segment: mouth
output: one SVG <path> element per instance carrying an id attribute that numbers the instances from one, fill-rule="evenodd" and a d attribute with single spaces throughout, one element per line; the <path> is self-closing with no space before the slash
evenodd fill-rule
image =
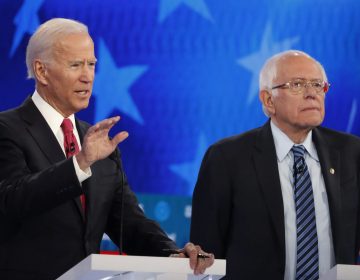
<path id="1" fill-rule="evenodd" d="M 309 111 L 319 111 L 321 110 L 317 107 L 306 107 L 308 108 L 304 108 L 300 111 L 306 111 L 304 112 Z"/>
<path id="2" fill-rule="evenodd" d="M 76 90 L 75 93 L 80 96 L 82 97 L 86 97 L 86 96 L 90 95 L 90 90 Z"/>

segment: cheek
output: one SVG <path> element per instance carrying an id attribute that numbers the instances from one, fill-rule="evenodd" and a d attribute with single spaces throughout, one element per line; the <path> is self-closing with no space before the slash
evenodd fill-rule
<path id="1" fill-rule="evenodd" d="M 319 102 L 320 106 L 320 113 L 322 117 L 325 115 L 325 105 L 324 100 L 320 100 Z"/>
<path id="2" fill-rule="evenodd" d="M 288 107 L 286 113 L 287 116 L 290 121 L 293 120 L 295 120 L 301 117 L 298 112 L 297 107 Z"/>
<path id="3" fill-rule="evenodd" d="M 64 87 L 63 84 L 61 80 L 56 80 L 56 79 L 52 82 L 52 86 L 51 91 L 53 91 L 55 95 L 59 96 L 61 98 L 62 93 L 63 95 L 63 91 Z"/>
<path id="4" fill-rule="evenodd" d="M 325 112 L 325 102 L 323 101 L 322 100 L 321 105 L 322 111 Z"/>
<path id="5" fill-rule="evenodd" d="M 78 79 L 77 77 L 73 77 L 72 75 L 68 75 L 63 81 L 63 87 L 65 91 L 66 89 L 67 94 L 72 95 L 74 90 L 76 89 L 76 87 Z"/>
<path id="6" fill-rule="evenodd" d="M 278 102 L 276 110 L 277 110 L 277 113 L 285 116 L 294 117 L 296 116 L 298 111 L 299 106 L 300 105 L 295 102 L 289 101 L 291 100 L 282 99 L 281 102 Z"/>

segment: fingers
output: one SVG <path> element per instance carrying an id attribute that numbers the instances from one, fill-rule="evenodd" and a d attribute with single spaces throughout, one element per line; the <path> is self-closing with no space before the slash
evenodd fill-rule
<path id="1" fill-rule="evenodd" d="M 87 138 L 92 139 L 100 137 L 104 137 L 108 140 L 108 135 L 111 128 L 120 120 L 120 116 L 116 116 L 111 118 L 105 119 L 97 123 L 88 129 L 87 134 L 86 133 Z M 111 141 L 111 142 L 114 147 L 118 145 L 119 143 L 123 141 L 129 136 L 128 132 L 124 131 L 122 131 L 114 136 Z"/>
<path id="2" fill-rule="evenodd" d="M 207 257 L 205 257 L 197 258 L 197 262 L 196 266 L 194 270 L 194 274 L 196 275 L 205 273 L 206 268 L 210 267 L 214 262 L 214 256 L 215 255 L 206 253 L 201 250 L 200 249 L 200 254 L 201 254 Z"/>
<path id="3" fill-rule="evenodd" d="M 117 145 L 128 137 L 128 133 L 124 131 L 116 134 L 111 140 L 109 136 L 109 131 L 120 119 L 119 115 L 115 117 L 109 118 L 101 121 L 89 128 L 87 132 L 84 137 L 82 144 L 82 148 L 77 158 L 81 164 L 81 169 L 87 168 L 91 165 L 98 160 L 103 159 L 113 152 Z"/>
<path id="4" fill-rule="evenodd" d="M 186 258 L 186 255 L 183 253 L 173 253 L 172 255 L 171 253 L 169 257 L 184 258 Z"/>
<path id="5" fill-rule="evenodd" d="M 89 128 L 88 133 L 89 134 L 91 134 L 97 132 L 108 133 L 111 128 L 120 120 L 120 116 L 116 116 L 111 118 L 105 119 L 101 121 Z"/>
<path id="6" fill-rule="evenodd" d="M 210 267 L 214 262 L 214 255 L 212 254 L 203 252 L 202 254 L 208 257 L 206 258 L 198 258 L 198 262 L 196 267 L 195 270 L 195 274 L 198 273 L 203 274 L 205 272 L 206 268 Z"/>
<path id="7" fill-rule="evenodd" d="M 123 131 L 119 133 L 114 136 L 111 141 L 112 141 L 113 145 L 116 146 L 121 142 L 125 140 L 129 135 L 128 132 L 124 131 Z"/>
<path id="8" fill-rule="evenodd" d="M 206 268 L 210 267 L 214 262 L 214 255 L 212 254 L 207 253 L 202 250 L 200 246 L 192 244 L 193 243 L 187 243 L 184 248 L 185 254 L 189 256 L 190 266 L 194 271 L 195 276 L 196 275 L 205 273 Z"/>
<path id="9" fill-rule="evenodd" d="M 197 255 L 198 251 L 195 245 L 194 244 L 189 242 L 185 245 L 184 250 L 185 253 L 189 258 L 190 265 L 191 269 L 195 269 L 198 261 L 197 259 Z"/>
<path id="10" fill-rule="evenodd" d="M 120 119 L 120 116 L 116 116 L 108 119 L 106 119 L 98 123 L 99 127 L 99 130 L 105 130 L 109 131 Z"/>

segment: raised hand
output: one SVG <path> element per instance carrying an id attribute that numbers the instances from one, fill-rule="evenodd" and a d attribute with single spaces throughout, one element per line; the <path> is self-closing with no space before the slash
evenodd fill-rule
<path id="1" fill-rule="evenodd" d="M 124 131 L 117 133 L 111 140 L 109 137 L 109 131 L 120 119 L 119 115 L 99 122 L 93 126 L 89 128 L 87 132 L 84 137 L 81 151 L 76 155 L 76 159 L 81 169 L 84 170 L 89 167 L 95 162 L 105 158 L 113 152 L 119 143 L 126 139 L 128 136 L 128 132 Z"/>

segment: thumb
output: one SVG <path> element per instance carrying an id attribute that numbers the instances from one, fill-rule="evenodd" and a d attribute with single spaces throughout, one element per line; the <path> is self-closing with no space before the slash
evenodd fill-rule
<path id="1" fill-rule="evenodd" d="M 111 141 L 112 141 L 112 142 L 115 146 L 117 145 L 126 139 L 129 135 L 127 131 L 123 131 L 119 133 L 114 136 Z"/>

